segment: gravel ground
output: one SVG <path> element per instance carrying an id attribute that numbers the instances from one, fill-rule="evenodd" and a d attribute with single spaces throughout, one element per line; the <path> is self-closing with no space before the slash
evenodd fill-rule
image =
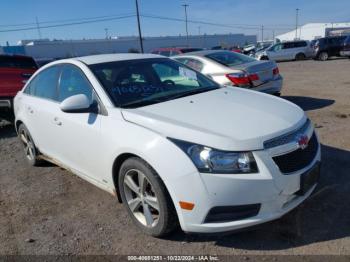
<path id="1" fill-rule="evenodd" d="M 178 231 L 166 239 L 157 239 L 140 234 L 128 217 L 126 212 L 114 197 L 60 168 L 50 164 L 36 168 L 30 167 L 26 164 L 22 150 L 12 126 L 3 121 L 0 126 L 0 254 L 50 254 L 54 255 L 67 254 L 175 254 L 250 255 L 261 254 L 270 255 L 287 254 L 291 255 L 322 254 L 350 254 L 350 69 L 350 61 L 345 58 L 325 62 L 309 61 L 279 63 L 280 70 L 285 79 L 283 94 L 285 98 L 301 106 L 315 123 L 322 142 L 323 166 L 320 184 L 312 197 L 299 207 L 279 220 L 259 226 L 253 230 L 227 235 L 208 236 L 204 235 L 188 235 Z"/>

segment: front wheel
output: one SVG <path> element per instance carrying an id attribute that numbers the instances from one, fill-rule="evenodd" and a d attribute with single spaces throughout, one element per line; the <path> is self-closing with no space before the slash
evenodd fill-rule
<path id="1" fill-rule="evenodd" d="M 39 165 L 41 162 L 39 158 L 39 154 L 37 149 L 31 136 L 28 130 L 24 124 L 20 124 L 19 128 L 18 129 L 18 135 L 23 145 L 24 149 L 25 156 L 27 161 L 30 165 L 35 166 Z"/>
<path id="2" fill-rule="evenodd" d="M 140 158 L 134 157 L 126 160 L 122 165 L 119 174 L 119 190 L 123 203 L 136 226 L 141 229 L 144 233 L 157 237 L 162 237 L 173 231 L 177 225 L 177 217 L 174 206 L 165 186 L 160 178 L 153 168 Z"/>
<path id="3" fill-rule="evenodd" d="M 327 52 L 321 52 L 318 57 L 320 61 L 324 61 L 328 60 L 329 56 Z"/>
<path id="4" fill-rule="evenodd" d="M 305 54 L 302 53 L 298 53 L 295 58 L 296 62 L 297 61 L 305 60 L 306 58 Z"/>

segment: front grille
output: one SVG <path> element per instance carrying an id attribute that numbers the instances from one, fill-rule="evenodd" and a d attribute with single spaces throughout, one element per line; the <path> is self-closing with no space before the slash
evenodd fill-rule
<path id="1" fill-rule="evenodd" d="M 265 149 L 269 149 L 275 147 L 287 144 L 296 140 L 296 138 L 299 134 L 303 134 L 306 132 L 310 125 L 310 121 L 308 118 L 307 120 L 299 129 L 272 139 L 264 142 L 264 147 Z"/>
<path id="2" fill-rule="evenodd" d="M 313 133 L 308 145 L 303 151 L 303 149 L 299 149 L 287 154 L 279 156 L 273 157 L 274 162 L 276 163 L 282 173 L 292 173 L 302 169 L 310 165 L 316 156 L 318 149 L 318 142 L 315 133 Z"/>

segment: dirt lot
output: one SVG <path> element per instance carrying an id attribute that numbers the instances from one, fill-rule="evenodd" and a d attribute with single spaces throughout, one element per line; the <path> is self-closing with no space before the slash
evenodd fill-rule
<path id="1" fill-rule="evenodd" d="M 261 226 L 252 231 L 217 236 L 187 235 L 179 231 L 167 239 L 156 239 L 140 234 L 131 222 L 123 208 L 114 197 L 58 167 L 49 165 L 37 168 L 29 167 L 25 162 L 21 146 L 11 125 L 1 124 L 0 133 L 0 254 L 190 254 L 252 254 L 350 254 L 350 73 L 350 60 L 343 59 L 324 62 L 310 61 L 279 63 L 280 70 L 285 78 L 283 97 L 301 106 L 315 123 L 322 142 L 323 166 L 321 181 L 316 193 L 302 205 L 281 219 Z"/>

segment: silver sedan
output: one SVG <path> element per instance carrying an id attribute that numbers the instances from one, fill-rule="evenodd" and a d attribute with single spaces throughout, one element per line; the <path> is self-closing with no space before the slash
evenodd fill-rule
<path id="1" fill-rule="evenodd" d="M 280 95 L 283 83 L 283 79 L 275 62 L 271 61 L 259 61 L 251 57 L 238 53 L 222 50 L 205 50 L 203 51 L 194 52 L 172 57 L 173 58 L 198 71 L 208 76 L 221 85 L 228 85 L 246 88 L 271 94 Z"/>

